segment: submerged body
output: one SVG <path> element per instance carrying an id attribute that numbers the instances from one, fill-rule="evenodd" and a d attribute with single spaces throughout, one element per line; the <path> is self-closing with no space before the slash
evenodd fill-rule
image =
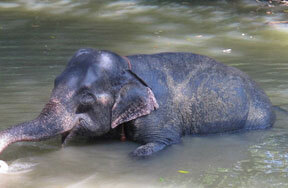
<path id="1" fill-rule="evenodd" d="M 136 156 L 147 156 L 181 140 L 182 136 L 188 134 L 206 134 L 233 131 L 243 129 L 264 129 L 272 126 L 275 120 L 270 101 L 264 92 L 244 73 L 237 69 L 219 63 L 212 59 L 205 56 L 188 53 L 164 53 L 149 55 L 136 55 L 123 57 L 108 51 L 99 51 L 91 49 L 81 49 L 74 55 L 61 75 L 57 77 L 50 101 L 45 107 L 39 117 L 34 120 L 14 126 L 9 129 L 0 132 L 0 152 L 11 143 L 19 141 L 32 141 L 45 139 L 62 133 L 63 143 L 65 144 L 76 135 L 80 134 L 88 136 L 105 136 L 120 137 L 122 128 L 118 125 L 124 125 L 124 131 L 128 139 L 144 144 L 132 153 Z"/>
<path id="2" fill-rule="evenodd" d="M 205 56 L 189 53 L 162 53 L 150 55 L 140 55 L 128 56 L 132 66 L 132 71 L 144 80 L 154 93 L 160 108 L 148 115 L 129 122 L 125 125 L 126 133 L 131 140 L 143 143 L 155 143 L 161 145 L 168 145 L 179 142 L 183 135 L 192 134 L 203 134 L 220 133 L 239 130 L 264 129 L 272 126 L 275 120 L 275 117 L 270 100 L 264 92 L 249 76 L 237 69 L 225 65 Z"/>

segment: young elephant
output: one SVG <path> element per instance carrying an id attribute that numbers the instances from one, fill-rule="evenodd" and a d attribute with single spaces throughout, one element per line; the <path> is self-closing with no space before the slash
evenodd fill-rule
<path id="1" fill-rule="evenodd" d="M 147 156 L 162 149 L 171 144 L 178 143 L 184 134 L 203 134 L 218 133 L 239 130 L 262 129 L 271 127 L 275 120 L 270 101 L 263 91 L 244 73 L 237 69 L 221 64 L 210 58 L 190 53 L 164 53 L 149 55 L 137 55 L 122 57 L 112 52 L 106 51 L 99 51 L 92 49 L 80 49 L 72 58 L 63 72 L 56 79 L 51 98 L 37 118 L 31 121 L 19 124 L 0 132 L 0 153 L 10 144 L 19 141 L 34 141 L 46 139 L 61 133 L 64 144 L 76 135 L 80 134 L 90 136 L 108 136 L 118 138 L 124 133 L 128 139 L 143 144 L 131 153 L 136 156 Z"/>

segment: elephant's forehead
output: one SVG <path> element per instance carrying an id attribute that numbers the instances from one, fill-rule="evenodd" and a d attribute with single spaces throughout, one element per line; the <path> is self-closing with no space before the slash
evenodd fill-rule
<path id="1" fill-rule="evenodd" d="M 99 71 L 93 67 L 93 66 L 89 68 L 88 69 L 85 75 L 84 76 L 83 81 L 82 79 L 82 84 L 89 86 L 92 85 L 93 82 L 98 78 L 99 78 Z"/>
<path id="2" fill-rule="evenodd" d="M 97 64 L 98 66 L 98 68 L 108 70 L 113 68 L 113 63 L 115 63 L 113 59 L 113 54 L 110 53 L 106 51 L 98 51 L 91 49 L 87 48 L 89 49 L 79 49 L 75 54 L 72 60 L 71 61 L 71 65 L 77 66 L 81 67 L 86 66 L 86 68 L 92 65 Z"/>
<path id="3" fill-rule="evenodd" d="M 99 58 L 99 68 L 102 69 L 109 70 L 113 69 L 113 62 L 111 57 L 107 54 L 101 54 Z"/>

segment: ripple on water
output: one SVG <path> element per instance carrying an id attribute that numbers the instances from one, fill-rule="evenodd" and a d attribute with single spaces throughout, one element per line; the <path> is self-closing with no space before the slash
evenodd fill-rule
<path id="1" fill-rule="evenodd" d="M 14 8 L 19 7 L 19 4 L 15 3 L 4 2 L 0 2 L 0 8 Z"/>
<path id="2" fill-rule="evenodd" d="M 0 163 L 1 168 L 0 170 L 0 174 L 9 175 L 15 175 L 27 173 L 33 170 L 33 166 L 34 167 L 38 164 L 36 163 L 24 162 L 20 159 L 19 159 L 15 161 L 14 161 L 9 165 L 5 162 L 4 161 L 0 161 L 1 165 Z"/>
<path id="3" fill-rule="evenodd" d="M 288 152 L 287 148 L 288 138 L 288 134 L 281 134 L 283 135 L 269 136 L 265 142 L 250 147 L 249 152 L 251 156 L 247 159 L 239 161 L 231 168 L 223 168 L 213 169 L 212 171 L 204 173 L 201 178 L 201 183 L 215 187 L 265 187 L 268 185 L 272 187 L 282 186 L 283 187 L 288 186 L 288 184 L 286 180 L 288 176 Z"/>

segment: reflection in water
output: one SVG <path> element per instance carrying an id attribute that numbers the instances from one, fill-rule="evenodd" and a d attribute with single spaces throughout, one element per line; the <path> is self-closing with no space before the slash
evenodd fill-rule
<path id="1" fill-rule="evenodd" d="M 0 3 L 0 115 L 1 129 L 34 118 L 40 111 L 49 98 L 54 79 L 64 68 L 68 60 L 77 49 L 84 47 L 112 50 L 123 55 L 138 53 L 154 53 L 166 51 L 187 51 L 210 56 L 229 65 L 239 68 L 256 80 L 271 98 L 273 104 L 284 106 L 288 104 L 288 77 L 287 50 L 288 38 L 286 25 L 268 25 L 270 21 L 287 20 L 287 13 L 281 10 L 274 14 L 266 15 L 266 10 L 258 7 L 251 1 L 184 1 L 104 0 L 91 1 L 61 0 L 48 1 L 32 0 L 10 0 Z M 103 142 L 90 144 L 74 145 L 60 149 L 59 138 L 39 143 L 17 143 L 8 148 L 1 156 L 15 170 L 13 174 L 0 175 L 0 187 L 93 187 L 97 186 L 108 187 L 148 187 L 267 187 L 287 187 L 288 164 L 287 143 L 288 139 L 287 115 L 279 111 L 275 127 L 269 130 L 244 133 L 212 135 L 201 137 L 185 137 L 182 144 L 175 145 L 147 160 L 135 161 L 128 157 L 128 153 L 137 147 L 136 143 Z M 189 171 L 186 175 L 178 170 Z"/>
<path id="2" fill-rule="evenodd" d="M 222 168 L 214 169 L 214 171 L 205 173 L 201 179 L 203 183 L 212 187 L 227 187 L 231 186 L 244 187 L 265 187 L 268 185 L 272 187 L 287 187 L 288 185 L 287 179 L 288 175 L 288 157 L 287 148 L 288 134 L 281 134 L 283 135 L 272 136 L 267 138 L 267 140 L 260 144 L 253 146 L 249 148 L 249 155 L 248 159 L 238 161 L 232 168 Z"/>

